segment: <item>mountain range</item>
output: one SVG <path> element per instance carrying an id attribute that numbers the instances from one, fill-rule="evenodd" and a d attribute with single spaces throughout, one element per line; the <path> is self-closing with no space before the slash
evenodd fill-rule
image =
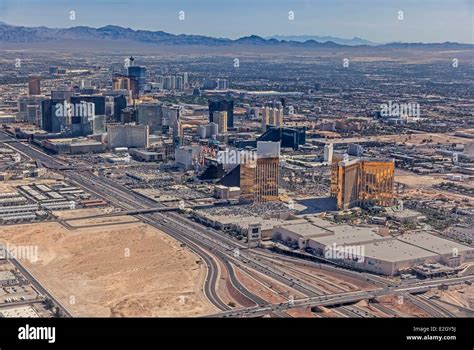
<path id="1" fill-rule="evenodd" d="M 291 35 L 285 36 L 278 35 L 274 35 L 266 38 L 267 39 L 276 39 L 280 41 L 288 41 L 305 42 L 311 40 L 319 42 L 325 42 L 330 41 L 340 45 L 352 46 L 363 45 L 367 45 L 374 46 L 379 44 L 362 38 L 354 37 L 351 39 L 342 38 L 330 36 L 301 35 Z"/>
<path id="2" fill-rule="evenodd" d="M 333 37 L 301 36 L 276 36 L 265 38 L 256 35 L 252 35 L 236 39 L 220 38 L 198 35 L 172 34 L 161 31 L 136 30 L 113 25 L 96 28 L 84 26 L 79 26 L 68 28 L 28 27 L 12 25 L 0 21 L 0 42 L 7 43 L 32 43 L 82 40 L 100 42 L 121 41 L 136 42 L 154 45 L 189 45 L 212 46 L 246 45 L 265 46 L 288 46 L 308 48 L 326 48 L 351 47 L 355 46 L 364 47 L 381 46 L 389 48 L 411 48 L 422 47 L 448 49 L 474 48 L 473 44 L 463 44 L 451 42 L 439 43 L 399 43 L 377 44 L 361 38 L 345 39 Z"/>

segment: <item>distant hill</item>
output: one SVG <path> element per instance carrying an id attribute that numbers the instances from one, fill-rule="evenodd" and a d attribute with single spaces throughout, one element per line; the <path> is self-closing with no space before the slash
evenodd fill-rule
<path id="1" fill-rule="evenodd" d="M 415 43 L 404 43 L 376 44 L 361 38 L 344 39 L 331 37 L 297 36 L 263 38 L 259 36 L 253 35 L 237 39 L 217 38 L 207 36 L 182 34 L 177 35 L 159 31 L 135 30 L 113 25 L 109 25 L 99 28 L 94 28 L 83 26 L 67 28 L 30 27 L 10 25 L 0 21 L 0 42 L 7 43 L 35 43 L 63 41 L 93 42 L 103 44 L 125 41 L 156 45 L 185 45 L 216 46 L 243 45 L 247 46 L 278 47 L 325 48 L 355 47 L 419 48 L 421 47 L 446 49 L 461 48 L 474 49 L 474 45 L 453 43 L 437 43 L 433 44 Z"/>
<path id="2" fill-rule="evenodd" d="M 275 35 L 266 38 L 269 39 L 275 39 L 281 41 L 285 40 L 286 41 L 306 42 L 311 40 L 322 43 L 329 41 L 333 42 L 340 45 L 354 46 L 359 45 L 365 45 L 374 46 L 378 44 L 362 38 L 356 37 L 349 39 L 335 37 L 329 36 L 320 36 L 304 35 L 300 35 L 282 36 Z"/>

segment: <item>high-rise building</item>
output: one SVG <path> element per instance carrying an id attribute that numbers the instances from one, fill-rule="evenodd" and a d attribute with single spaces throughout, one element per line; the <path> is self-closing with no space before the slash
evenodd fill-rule
<path id="1" fill-rule="evenodd" d="M 41 104 L 37 105 L 28 105 L 27 108 L 26 118 L 28 122 L 36 125 L 40 125 L 41 123 Z"/>
<path id="2" fill-rule="evenodd" d="M 35 95 L 41 95 L 41 78 L 38 76 L 29 76 L 28 79 L 28 92 L 30 96 Z"/>
<path id="3" fill-rule="evenodd" d="M 217 124 L 218 126 L 218 133 L 220 134 L 227 133 L 228 118 L 227 113 L 226 111 L 215 111 L 213 114 L 212 122 Z"/>
<path id="4" fill-rule="evenodd" d="M 229 88 L 228 81 L 227 79 L 217 79 L 216 82 L 216 88 L 219 90 L 225 90 Z"/>
<path id="5" fill-rule="evenodd" d="M 120 74 L 115 74 L 112 81 L 112 87 L 114 91 L 119 90 L 130 90 L 130 79 L 128 76 Z"/>
<path id="6" fill-rule="evenodd" d="M 96 115 L 105 115 L 106 113 L 105 107 L 106 103 L 106 99 L 105 96 L 99 95 L 85 95 L 87 96 L 81 95 L 83 96 L 72 96 L 69 101 L 73 104 L 79 104 L 82 102 L 93 103 L 94 105 L 94 110 Z"/>
<path id="7" fill-rule="evenodd" d="M 161 75 L 157 75 L 155 78 L 155 81 L 161 89 L 163 88 L 165 77 Z"/>
<path id="8" fill-rule="evenodd" d="M 165 76 L 163 82 L 163 88 L 166 90 L 171 90 L 172 83 L 171 78 L 171 76 Z"/>
<path id="9" fill-rule="evenodd" d="M 331 143 L 324 146 L 324 162 L 331 164 L 332 163 L 333 155 L 333 144 Z"/>
<path id="10" fill-rule="evenodd" d="M 147 148 L 149 145 L 149 135 L 148 126 L 144 125 L 107 125 L 107 144 L 109 149 L 120 147 L 135 148 Z"/>
<path id="11" fill-rule="evenodd" d="M 56 100 L 65 100 L 69 101 L 70 97 L 73 96 L 74 92 L 70 89 L 64 86 L 60 87 L 56 90 L 52 90 L 51 93 L 51 99 Z"/>
<path id="12" fill-rule="evenodd" d="M 280 142 L 282 148 L 291 148 L 294 150 L 298 150 L 300 146 L 306 143 L 306 126 L 284 127 L 276 127 L 269 125 L 267 129 L 261 136 L 257 138 L 257 141 L 265 141 Z"/>
<path id="13" fill-rule="evenodd" d="M 260 202 L 277 201 L 279 198 L 279 187 L 280 167 L 279 163 L 280 153 L 280 142 L 257 142 L 257 156 L 255 162 L 247 162 L 240 165 L 240 177 L 241 201 L 246 202 Z"/>
<path id="14" fill-rule="evenodd" d="M 114 91 L 121 90 L 126 90 L 131 92 L 132 96 L 134 99 L 138 98 L 139 94 L 139 89 L 140 87 L 138 78 L 137 78 L 133 76 L 128 76 L 120 74 L 116 74 L 113 79 L 113 89 Z"/>
<path id="15" fill-rule="evenodd" d="M 75 137 L 80 136 L 86 136 L 93 133 L 93 120 L 95 115 L 94 108 L 94 103 L 83 101 L 79 103 L 72 103 L 67 100 L 59 99 L 49 99 L 41 101 L 41 128 L 46 131 L 53 133 L 61 133 L 65 136 Z"/>
<path id="16" fill-rule="evenodd" d="M 55 106 L 58 104 L 63 104 L 65 100 L 59 99 L 49 99 L 41 101 L 41 128 L 46 131 L 56 133 L 61 131 L 64 126 L 70 123 L 68 116 L 59 116 L 55 114 L 56 110 Z"/>
<path id="17" fill-rule="evenodd" d="M 124 124 L 133 123 L 137 122 L 137 110 L 135 107 L 131 106 L 130 106 L 123 109 L 122 108 L 121 114 L 121 118 L 120 122 Z"/>
<path id="18" fill-rule="evenodd" d="M 198 128 L 198 132 L 199 136 L 203 139 L 206 139 L 214 137 L 218 134 L 218 124 L 214 123 L 208 123 L 210 124 L 200 125 Z"/>
<path id="19" fill-rule="evenodd" d="M 142 66 L 135 66 L 133 65 L 128 67 L 128 76 L 136 79 L 138 83 L 138 90 L 141 92 L 146 82 L 146 67 Z"/>
<path id="20" fill-rule="evenodd" d="M 23 96 L 19 97 L 17 105 L 18 107 L 18 120 L 25 122 L 33 123 L 37 124 L 38 122 L 37 116 L 33 117 L 37 113 L 41 113 L 41 101 L 48 99 L 44 96 L 38 95 L 32 96 Z M 33 114 L 32 115 L 34 107 L 38 111 Z"/>
<path id="21" fill-rule="evenodd" d="M 179 76 L 176 76 L 176 90 L 184 90 L 184 86 L 183 77 Z"/>
<path id="22" fill-rule="evenodd" d="M 189 87 L 189 76 L 187 72 L 183 73 L 183 81 L 184 89 L 188 89 Z"/>
<path id="23" fill-rule="evenodd" d="M 217 87 L 217 83 L 216 80 L 212 79 L 205 79 L 203 82 L 202 88 L 206 90 L 215 89 Z"/>
<path id="24" fill-rule="evenodd" d="M 124 95 L 113 96 L 113 116 L 114 120 L 120 122 L 121 120 L 121 116 L 122 110 L 126 108 L 127 106 L 127 101 Z"/>
<path id="25" fill-rule="evenodd" d="M 162 120 L 163 116 L 161 104 L 155 103 L 144 103 L 137 106 L 137 120 L 140 125 L 149 125 L 149 132 L 153 134 L 157 133 L 162 134 Z"/>
<path id="26" fill-rule="evenodd" d="M 106 131 L 106 116 L 104 115 L 95 115 L 92 120 L 92 134 L 96 135 L 105 133 Z"/>
<path id="27" fill-rule="evenodd" d="M 170 79 L 170 90 L 175 90 L 177 89 L 176 84 L 177 77 L 175 76 L 171 76 Z"/>
<path id="28" fill-rule="evenodd" d="M 268 114 L 269 114 L 268 118 L 269 124 L 276 127 L 280 127 L 283 126 L 283 108 L 278 107 L 272 108 L 274 107 L 267 107 L 265 108 L 269 110 Z"/>
<path id="29" fill-rule="evenodd" d="M 167 104 L 162 106 L 162 111 L 163 125 L 168 125 L 166 126 L 172 127 L 176 122 L 180 120 L 181 114 L 181 109 L 179 105 Z"/>
<path id="30" fill-rule="evenodd" d="M 240 188 L 241 192 L 240 197 L 240 201 L 246 203 L 251 203 L 255 202 L 256 196 L 256 162 L 252 162 L 250 163 L 240 164 Z"/>
<path id="31" fill-rule="evenodd" d="M 215 100 L 209 100 L 209 121 L 212 122 L 212 119 L 215 111 L 226 111 L 227 113 L 227 126 L 228 128 L 232 128 L 234 124 L 233 113 L 234 101 L 231 99 L 219 99 Z"/>
<path id="32" fill-rule="evenodd" d="M 268 127 L 269 123 L 269 115 L 270 115 L 268 106 L 261 109 L 262 125 L 261 124 L 262 133 L 265 133 Z"/>
<path id="33" fill-rule="evenodd" d="M 394 160 L 350 159 L 346 154 L 342 160 L 339 155 L 334 154 L 331 175 L 331 196 L 336 199 L 338 209 L 343 210 L 358 206 L 372 205 L 385 206 L 393 205 L 394 193 Z"/>

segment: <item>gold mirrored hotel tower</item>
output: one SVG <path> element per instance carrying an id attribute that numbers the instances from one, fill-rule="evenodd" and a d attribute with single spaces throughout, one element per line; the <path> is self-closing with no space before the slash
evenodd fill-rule
<path id="1" fill-rule="evenodd" d="M 331 171 L 331 197 L 336 198 L 338 210 L 343 210 L 358 206 L 389 206 L 393 205 L 394 197 L 394 170 L 395 168 L 393 160 L 366 159 L 353 159 L 349 160 L 347 156 L 344 159 L 342 155 L 334 155 Z"/>
<path id="2" fill-rule="evenodd" d="M 257 156 L 255 162 L 240 165 L 240 183 L 241 193 L 240 200 L 243 202 L 254 202 L 259 203 L 279 200 L 280 154 L 280 142 L 267 142 L 259 141 L 257 144 Z"/>

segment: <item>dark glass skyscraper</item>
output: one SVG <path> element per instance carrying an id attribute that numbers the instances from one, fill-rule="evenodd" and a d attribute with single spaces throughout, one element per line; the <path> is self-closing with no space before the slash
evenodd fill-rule
<path id="1" fill-rule="evenodd" d="M 63 112 L 62 106 L 64 106 L 65 100 L 61 99 L 49 99 L 41 102 L 41 110 L 42 114 L 41 123 L 41 127 L 44 131 L 55 133 L 60 132 L 63 127 L 68 124 L 68 118 Z M 57 115 L 58 105 L 61 109 L 59 115 Z"/>
<path id="2" fill-rule="evenodd" d="M 113 116 L 115 121 L 120 122 L 121 120 L 121 116 L 122 110 L 126 108 L 127 106 L 127 101 L 125 97 L 126 96 L 120 95 L 119 96 L 115 96 L 113 97 L 114 107 L 114 116 Z"/>
<path id="3" fill-rule="evenodd" d="M 146 82 L 146 67 L 142 66 L 132 66 L 128 67 L 128 76 L 130 77 L 134 77 L 138 82 L 138 89 L 140 92 L 143 88 L 143 87 Z"/>
<path id="4" fill-rule="evenodd" d="M 105 115 L 105 96 L 72 96 L 69 101 L 73 104 L 79 104 L 82 102 L 94 103 L 95 115 Z"/>

